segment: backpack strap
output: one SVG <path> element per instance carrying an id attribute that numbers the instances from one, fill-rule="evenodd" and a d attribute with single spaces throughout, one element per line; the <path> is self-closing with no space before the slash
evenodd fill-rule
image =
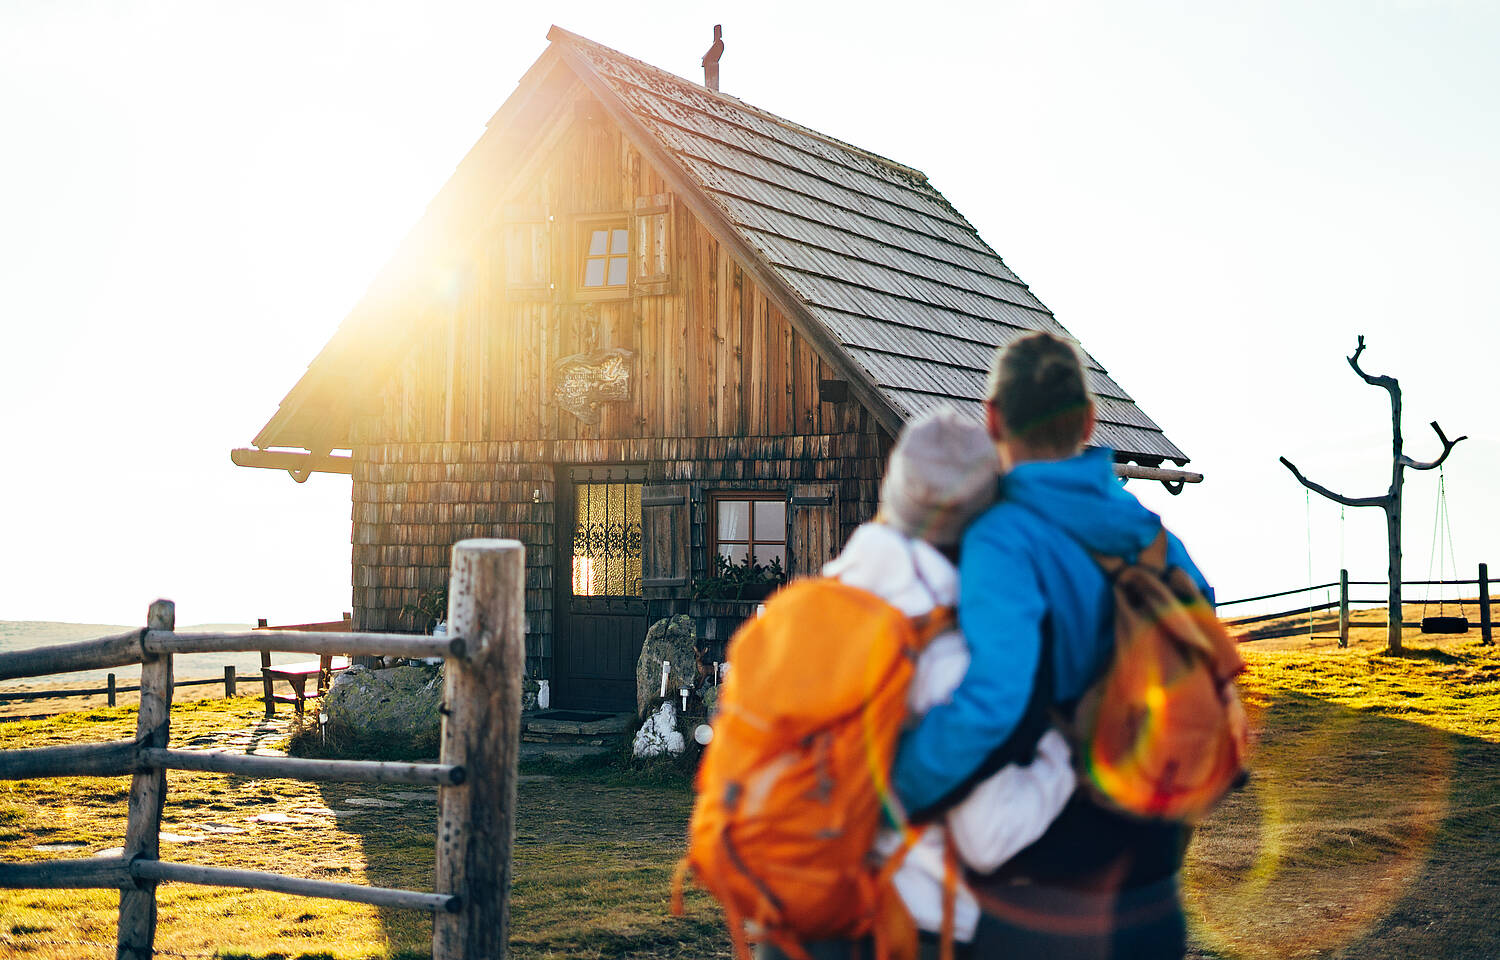
<path id="1" fill-rule="evenodd" d="M 1141 566 L 1146 567 L 1165 577 L 1167 570 L 1168 537 L 1164 526 L 1156 536 L 1138 555 L 1134 564 L 1119 556 L 1106 555 L 1088 551 L 1090 555 L 1105 573 L 1112 583 L 1122 570 L 1129 566 Z"/>
<path id="2" fill-rule="evenodd" d="M 955 608 L 951 606 L 938 606 L 923 614 L 910 619 L 915 635 L 915 646 L 914 653 L 922 651 L 938 636 L 958 626 Z"/>

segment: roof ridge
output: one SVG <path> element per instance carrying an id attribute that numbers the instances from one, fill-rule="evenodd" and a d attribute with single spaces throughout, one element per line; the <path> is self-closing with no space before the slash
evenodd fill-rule
<path id="1" fill-rule="evenodd" d="M 688 79 L 650 63 L 567 30 L 554 24 L 549 30 L 548 39 L 555 42 L 559 37 L 581 46 L 586 46 L 623 59 L 646 70 L 694 88 L 696 92 L 718 99 L 785 128 L 793 130 L 864 157 L 925 184 L 931 183 L 923 171 L 793 121 L 747 102 L 739 98 Z"/>

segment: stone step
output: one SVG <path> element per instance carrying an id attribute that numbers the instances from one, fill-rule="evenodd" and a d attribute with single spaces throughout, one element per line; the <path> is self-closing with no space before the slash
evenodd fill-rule
<path id="1" fill-rule="evenodd" d="M 625 743 L 630 739 L 630 735 L 624 733 L 599 736 L 559 733 L 544 733 L 522 732 L 520 742 L 527 743 L 550 744 L 571 744 L 595 746 L 611 746 Z"/>
<path id="2" fill-rule="evenodd" d="M 542 736 L 581 737 L 589 739 L 602 738 L 618 739 L 629 735 L 635 727 L 635 715 L 629 712 L 614 714 L 609 713 L 558 709 L 541 711 L 522 715 L 522 740 Z"/>

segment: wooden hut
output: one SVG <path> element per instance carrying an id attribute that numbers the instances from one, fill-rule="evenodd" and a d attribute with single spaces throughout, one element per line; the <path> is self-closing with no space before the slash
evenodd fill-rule
<path id="1" fill-rule="evenodd" d="M 511 536 L 527 544 L 528 671 L 553 681 L 554 705 L 606 709 L 632 705 L 636 653 L 651 618 L 687 607 L 695 584 L 713 572 L 714 558 L 777 560 L 793 574 L 813 572 L 875 508 L 883 459 L 905 419 L 946 403 L 979 415 L 984 375 L 995 348 L 1030 330 L 1065 330 L 922 173 L 760 110 L 715 88 L 693 83 L 554 26 L 545 49 L 372 286 L 236 463 L 287 470 L 300 481 L 316 470 L 353 474 L 352 580 L 356 630 L 421 629 L 405 608 L 445 582 L 450 546 L 466 536 Z M 1100 403 L 1097 441 L 1118 451 L 1121 474 L 1182 483 L 1187 457 L 1092 359 L 1089 373 Z M 724 603 L 693 606 L 706 631 L 723 634 L 745 608 Z"/>

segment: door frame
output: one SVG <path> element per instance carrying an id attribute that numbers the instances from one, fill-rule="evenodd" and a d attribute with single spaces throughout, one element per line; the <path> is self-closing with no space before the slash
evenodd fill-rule
<path id="1" fill-rule="evenodd" d="M 576 505 L 575 488 L 582 475 L 584 482 L 628 482 L 646 484 L 647 467 L 643 464 L 589 464 L 563 463 L 555 465 L 554 540 L 555 559 L 553 609 L 553 706 L 561 708 L 603 710 L 599 695 L 590 696 L 583 683 L 575 684 L 568 672 L 568 664 L 575 638 L 572 631 L 572 574 Z M 623 615 L 639 615 L 647 621 L 647 601 L 644 596 L 588 598 L 588 603 L 599 607 L 599 613 L 619 612 Z"/>

